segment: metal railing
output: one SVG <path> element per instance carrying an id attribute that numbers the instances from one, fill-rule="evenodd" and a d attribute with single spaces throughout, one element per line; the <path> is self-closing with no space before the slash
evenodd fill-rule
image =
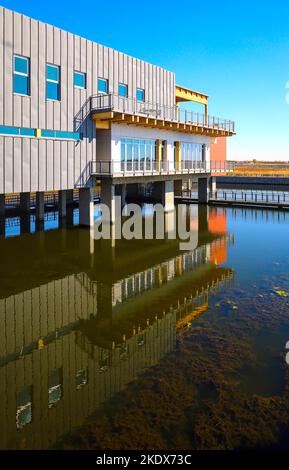
<path id="1" fill-rule="evenodd" d="M 185 161 L 148 161 L 145 160 L 141 161 L 90 161 L 90 175 L 111 176 L 134 176 L 157 175 L 191 174 L 208 173 L 222 173 L 231 171 L 231 167 L 225 162 L 219 162 Z"/>
<path id="2" fill-rule="evenodd" d="M 267 204 L 289 205 L 289 192 L 281 191 L 243 190 L 220 190 L 220 189 L 210 193 L 210 199 L 215 201 L 242 202 L 252 203 Z"/>
<path id="3" fill-rule="evenodd" d="M 111 93 L 107 94 L 101 94 L 90 96 L 90 113 L 109 111 L 114 111 L 122 113 L 171 121 L 171 122 L 182 123 L 197 126 L 210 128 L 216 130 L 226 131 L 231 133 L 235 133 L 235 125 L 234 121 L 212 116 L 207 116 L 204 114 L 185 110 L 176 106 L 171 107 L 150 102 L 144 101 L 146 102 L 139 101 L 133 98 L 127 98 L 118 96 L 119 95 Z"/>

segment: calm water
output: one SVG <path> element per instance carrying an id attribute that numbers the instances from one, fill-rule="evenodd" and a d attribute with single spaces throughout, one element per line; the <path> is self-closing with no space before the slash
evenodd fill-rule
<path id="1" fill-rule="evenodd" d="M 195 249 L 189 252 L 180 252 L 177 240 L 91 242 L 89 231 L 76 227 L 58 229 L 58 216 L 52 213 L 45 223 L 45 231 L 36 232 L 33 219 L 29 220 L 31 233 L 24 233 L 17 218 L 6 223 L 6 237 L 0 237 L 0 449 L 91 448 L 122 449 L 218 449 L 287 447 L 289 440 L 289 368 L 285 360 L 285 345 L 289 338 L 289 287 L 288 283 L 289 251 L 288 237 L 289 213 L 263 210 L 193 207 L 194 217 L 191 227 L 195 232 Z M 77 211 L 73 219 L 77 224 Z"/>

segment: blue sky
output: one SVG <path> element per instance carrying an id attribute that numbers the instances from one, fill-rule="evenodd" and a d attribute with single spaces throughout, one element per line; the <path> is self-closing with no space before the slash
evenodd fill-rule
<path id="1" fill-rule="evenodd" d="M 228 150 L 230 159 L 242 159 L 253 158 L 271 160 L 289 160 L 289 97 L 286 103 L 286 94 L 289 90 L 289 1 L 264 2 L 244 0 L 240 2 L 226 1 L 185 1 L 179 2 L 148 0 L 144 2 L 126 1 L 74 1 L 64 2 L 52 0 L 43 3 L 33 0 L 1 1 L 2 5 L 87 38 L 172 70 L 176 73 L 177 83 L 210 94 L 209 114 L 236 120 L 237 136 L 229 140 Z"/>

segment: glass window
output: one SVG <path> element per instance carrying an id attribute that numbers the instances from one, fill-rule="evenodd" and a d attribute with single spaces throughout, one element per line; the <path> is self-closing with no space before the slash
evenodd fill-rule
<path id="1" fill-rule="evenodd" d="M 78 390 L 80 389 L 88 383 L 88 373 L 87 369 L 81 369 L 76 372 L 76 389 Z"/>
<path id="2" fill-rule="evenodd" d="M 141 101 L 144 102 L 145 100 L 145 90 L 140 88 L 137 88 L 136 97 L 137 101 Z"/>
<path id="3" fill-rule="evenodd" d="M 103 93 L 107 94 L 108 92 L 108 79 L 98 78 L 98 93 Z"/>
<path id="4" fill-rule="evenodd" d="M 49 386 L 48 395 L 48 407 L 51 408 L 56 405 L 58 401 L 62 398 L 62 368 L 54 370 L 49 376 L 48 381 L 48 388 Z"/>
<path id="5" fill-rule="evenodd" d="M 120 97 L 122 97 L 127 98 L 128 96 L 128 86 L 125 84 L 120 83 L 119 86 L 118 93 Z"/>
<path id="6" fill-rule="evenodd" d="M 53 100 L 57 101 L 60 100 L 60 67 L 55 65 L 47 64 L 46 67 L 46 99 L 49 100 Z"/>
<path id="7" fill-rule="evenodd" d="M 182 161 L 201 161 L 202 159 L 202 144 L 186 143 L 182 143 L 181 146 L 181 157 Z"/>
<path id="8" fill-rule="evenodd" d="M 16 402 L 17 407 L 16 416 L 16 425 L 18 429 L 20 429 L 32 422 L 32 385 L 24 388 L 17 393 Z"/>
<path id="9" fill-rule="evenodd" d="M 30 60 L 25 57 L 15 55 L 14 58 L 13 81 L 13 89 L 14 93 L 25 95 L 27 96 L 30 95 Z"/>
<path id="10" fill-rule="evenodd" d="M 85 73 L 77 72 L 75 70 L 74 75 L 74 86 L 78 88 L 85 89 L 86 87 L 86 75 Z"/>
<path id="11" fill-rule="evenodd" d="M 156 153 L 155 146 L 155 141 L 147 139 L 129 139 L 124 138 L 120 139 L 121 143 L 121 161 L 138 161 L 142 162 L 146 160 L 147 161 L 155 160 Z"/>

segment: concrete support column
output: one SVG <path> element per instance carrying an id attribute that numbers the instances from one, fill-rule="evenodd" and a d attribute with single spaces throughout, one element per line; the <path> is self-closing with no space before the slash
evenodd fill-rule
<path id="1" fill-rule="evenodd" d="M 101 203 L 106 205 L 109 208 L 110 212 L 110 223 L 114 223 L 115 222 L 116 212 L 115 202 L 116 190 L 116 186 L 114 185 L 109 181 L 102 181 L 101 186 Z M 109 222 L 109 221 L 103 221 L 107 223 Z"/>
<path id="2" fill-rule="evenodd" d="M 5 195 L 3 194 L 4 195 L 0 195 L 0 236 L 5 236 Z"/>
<path id="3" fill-rule="evenodd" d="M 58 193 L 58 203 L 59 215 L 59 219 L 62 218 L 66 217 L 67 211 L 67 191 L 63 190 L 60 190 Z"/>
<path id="4" fill-rule="evenodd" d="M 4 217 L 5 215 L 5 195 L 3 194 L 1 195 L 0 196 L 0 217 Z"/>
<path id="5" fill-rule="evenodd" d="M 126 184 L 122 184 L 121 187 L 121 205 L 122 209 L 124 207 L 126 203 L 126 199 L 127 189 Z"/>
<path id="6" fill-rule="evenodd" d="M 27 212 L 23 212 L 20 216 L 20 233 L 29 233 L 31 230 L 31 222 L 30 213 L 26 211 Z"/>
<path id="7" fill-rule="evenodd" d="M 165 211 L 170 211 L 174 209 L 174 181 L 160 181 L 162 182 L 157 182 L 153 184 L 153 195 L 156 200 L 162 203 L 165 209 Z"/>
<path id="8" fill-rule="evenodd" d="M 213 194 L 215 193 L 217 189 L 216 178 L 217 177 L 213 176 L 210 179 L 210 190 Z"/>
<path id="9" fill-rule="evenodd" d="M 177 195 L 181 195 L 182 193 L 182 188 L 183 184 L 182 179 L 178 179 L 180 180 L 174 180 L 174 190 L 176 194 Z"/>
<path id="10" fill-rule="evenodd" d="M 126 195 L 127 191 L 126 184 L 120 184 L 115 186 L 115 195 L 121 197 L 121 207 L 123 208 L 125 206 L 126 202 Z"/>
<path id="11" fill-rule="evenodd" d="M 93 192 L 92 188 L 81 188 L 79 191 L 79 225 L 82 226 L 89 227 L 93 227 L 94 225 L 94 207 Z"/>
<path id="12" fill-rule="evenodd" d="M 69 189 L 71 190 L 66 190 L 66 200 L 67 206 L 73 205 L 74 198 L 73 197 L 73 189 Z"/>
<path id="13" fill-rule="evenodd" d="M 199 203 L 208 203 L 209 199 L 209 178 L 207 177 L 202 177 L 198 178 L 198 199 Z"/>
<path id="14" fill-rule="evenodd" d="M 209 207 L 206 205 L 199 205 L 198 208 L 198 232 L 201 233 L 208 232 L 208 213 Z"/>
<path id="15" fill-rule="evenodd" d="M 26 212 L 30 211 L 30 193 L 28 192 L 22 192 L 24 193 L 20 193 L 20 211 L 22 212 Z"/>
<path id="16" fill-rule="evenodd" d="M 137 182 L 132 184 L 127 184 L 126 191 L 126 193 L 129 199 L 130 198 L 134 199 L 137 198 L 139 195 L 139 190 Z"/>
<path id="17" fill-rule="evenodd" d="M 36 220 L 41 221 L 45 220 L 44 219 L 44 192 L 37 192 L 36 195 Z"/>
<path id="18" fill-rule="evenodd" d="M 74 211 L 73 204 L 73 190 L 67 190 L 66 193 L 67 214 L 66 217 L 66 223 L 68 226 L 72 226 L 73 224 L 73 209 Z"/>
<path id="19" fill-rule="evenodd" d="M 164 203 L 165 209 L 166 211 L 170 211 L 174 210 L 174 181 L 165 181 L 164 196 Z"/>
<path id="20" fill-rule="evenodd" d="M 5 237 L 5 231 L 6 233 L 5 226 L 5 218 L 0 218 L 0 238 L 1 236 Z"/>

